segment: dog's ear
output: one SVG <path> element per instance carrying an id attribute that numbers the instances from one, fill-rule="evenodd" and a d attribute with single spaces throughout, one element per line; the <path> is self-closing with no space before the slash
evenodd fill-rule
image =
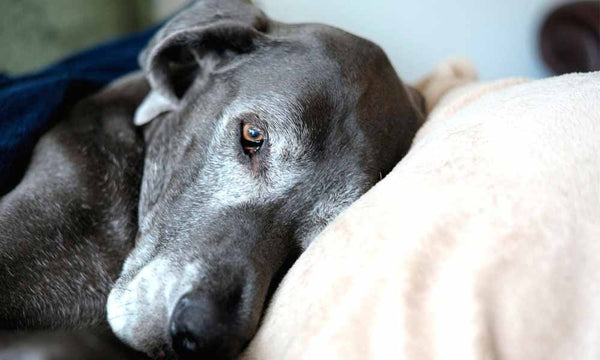
<path id="1" fill-rule="evenodd" d="M 152 89 L 150 93 L 136 112 L 134 121 L 136 125 L 144 125 L 161 114 L 175 109 L 190 87 L 198 79 L 204 79 L 211 73 L 232 66 L 246 54 L 250 53 L 265 41 L 269 23 L 265 15 L 255 7 L 243 0 L 205 0 L 195 2 L 163 27 L 154 37 L 140 55 L 139 62 L 147 77 Z"/>

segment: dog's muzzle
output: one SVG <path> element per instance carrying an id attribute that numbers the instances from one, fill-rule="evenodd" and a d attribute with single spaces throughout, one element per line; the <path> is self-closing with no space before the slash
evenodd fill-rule
<path id="1" fill-rule="evenodd" d="M 229 276 L 225 279 L 220 279 L 218 290 L 203 288 L 196 289 L 182 296 L 178 301 L 171 314 L 169 322 L 169 334 L 171 338 L 171 346 L 181 359 L 229 359 L 238 354 L 243 346 L 249 341 L 253 331 L 247 325 L 247 318 L 251 310 L 246 302 L 248 298 L 248 294 L 254 292 L 250 289 L 252 282 L 247 281 L 244 276 Z"/>

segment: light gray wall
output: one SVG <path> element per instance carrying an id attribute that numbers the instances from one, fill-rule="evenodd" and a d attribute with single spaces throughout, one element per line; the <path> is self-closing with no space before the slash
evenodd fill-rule
<path id="1" fill-rule="evenodd" d="M 254 0 L 266 13 L 275 19 L 287 22 L 321 22 L 336 26 L 374 41 L 385 49 L 399 74 L 408 81 L 414 81 L 443 59 L 456 56 L 465 56 L 471 59 L 479 70 L 482 79 L 493 79 L 512 76 L 542 77 L 550 75 L 544 67 L 538 54 L 537 32 L 545 14 L 562 0 L 416 0 L 409 1 L 393 0 Z"/>

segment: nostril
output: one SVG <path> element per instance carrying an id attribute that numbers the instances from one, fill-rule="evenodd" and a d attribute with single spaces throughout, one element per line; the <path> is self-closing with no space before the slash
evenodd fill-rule
<path id="1" fill-rule="evenodd" d="M 191 354 L 196 354 L 199 350 L 199 345 L 197 341 L 197 337 L 191 333 L 177 333 L 172 337 L 173 347 L 176 352 L 181 355 Z"/>
<path id="2" fill-rule="evenodd" d="M 185 322 L 179 321 L 174 321 L 173 318 L 170 322 L 170 330 L 172 341 L 173 347 L 178 353 L 187 352 L 195 352 L 198 350 L 197 335 L 188 329 Z"/>
<path id="3" fill-rule="evenodd" d="M 217 297 L 201 291 L 196 291 L 185 295 L 180 299 L 172 312 L 169 327 L 173 349 L 181 359 L 204 357 L 212 359 L 230 358 L 239 352 L 243 338 L 240 325 L 240 303 L 242 291 L 231 291 L 225 296 Z"/>
<path id="4" fill-rule="evenodd" d="M 198 349 L 198 345 L 194 338 L 190 336 L 191 337 L 183 337 L 182 341 L 181 339 L 182 345 L 182 347 L 185 348 L 186 351 L 192 352 L 196 352 Z"/>
<path id="5" fill-rule="evenodd" d="M 206 343 L 211 331 L 214 332 L 219 325 L 220 319 L 217 319 L 218 315 L 215 310 L 215 307 L 211 300 L 204 296 L 199 296 L 185 295 L 177 304 L 170 319 L 170 330 L 173 348 L 181 357 L 186 358 L 187 355 L 196 355 L 201 349 L 202 343 Z"/>

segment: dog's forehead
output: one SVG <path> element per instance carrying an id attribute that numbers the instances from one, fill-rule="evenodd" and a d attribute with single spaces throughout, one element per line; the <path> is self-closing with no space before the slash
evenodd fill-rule
<path id="1" fill-rule="evenodd" d="M 295 25 L 277 24 L 271 28 L 272 41 L 255 52 L 250 60 L 235 69 L 235 83 L 239 96 L 246 99 L 261 98 L 269 98 L 271 94 L 277 94 L 272 103 L 282 104 L 282 99 L 303 103 L 304 106 L 311 106 L 311 100 L 340 97 L 349 98 L 359 96 L 361 92 L 363 73 L 369 65 L 364 57 L 372 56 L 365 50 L 374 44 L 333 27 L 319 24 L 299 24 Z"/>
<path id="2" fill-rule="evenodd" d="M 361 65 L 365 65 L 372 59 L 384 56 L 383 51 L 375 44 L 370 41 L 329 25 L 313 23 L 292 24 L 277 23 L 270 28 L 269 35 L 273 37 L 273 46 L 269 48 L 282 59 L 297 58 L 304 60 L 308 69 L 312 68 L 321 70 L 321 66 L 328 64 L 344 73 L 361 72 Z M 304 74 L 310 76 L 319 75 L 318 71 Z M 283 53 L 275 51 L 278 47 L 284 50 Z"/>

